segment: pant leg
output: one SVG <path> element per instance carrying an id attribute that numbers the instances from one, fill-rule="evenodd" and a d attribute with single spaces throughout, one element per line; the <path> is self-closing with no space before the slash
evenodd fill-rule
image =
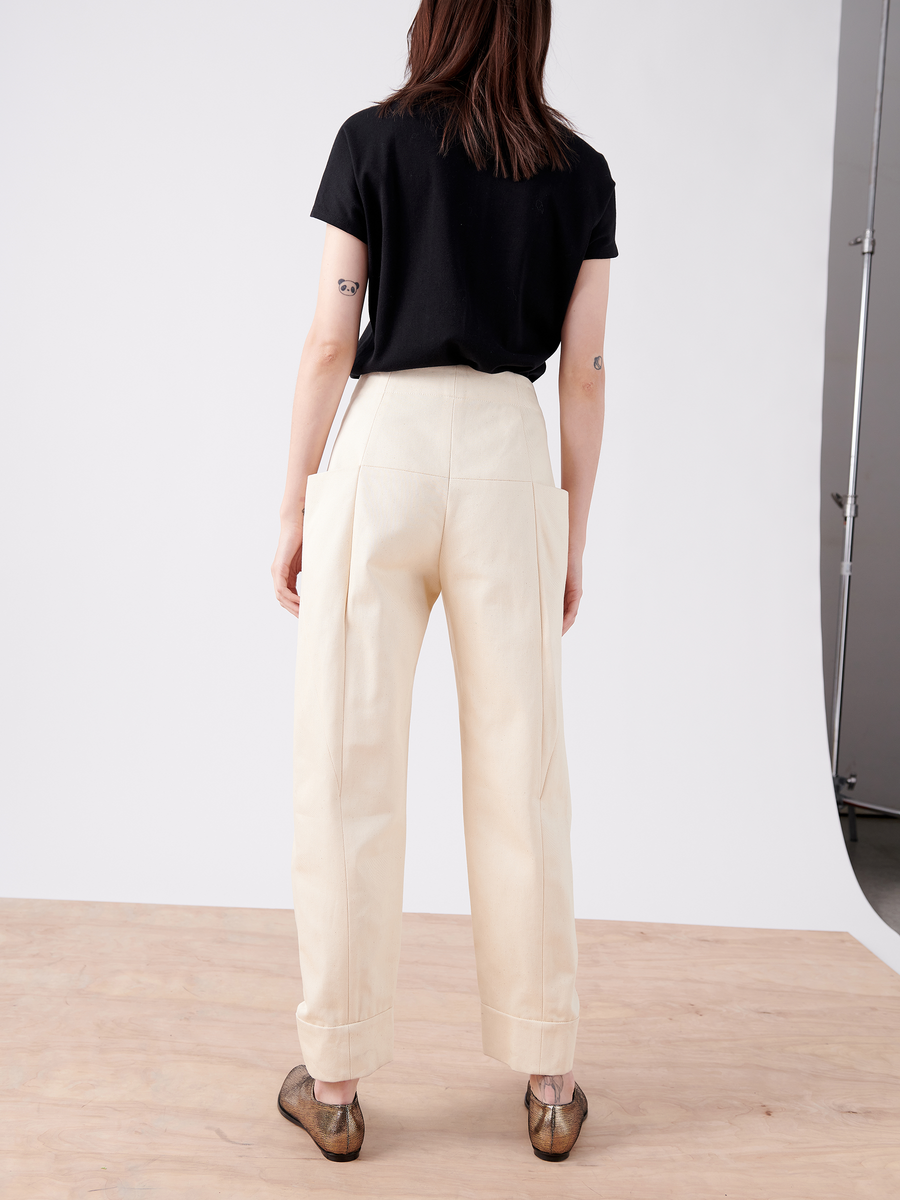
<path id="1" fill-rule="evenodd" d="M 567 558 L 568 496 L 551 484 L 524 479 L 466 478 L 473 466 L 462 457 L 463 439 L 454 427 L 454 447 L 460 446 L 460 459 L 451 478 L 441 559 L 441 580 L 459 693 L 466 847 L 485 1053 L 524 1073 L 561 1074 L 572 1068 L 578 1020 L 575 974 L 577 964 L 570 842 L 571 807 L 562 722 L 560 674 L 562 610 Z"/>
<path id="2" fill-rule="evenodd" d="M 446 499 L 447 479 L 365 465 L 343 466 L 312 478 L 307 492 L 296 691 L 294 893 L 304 998 L 297 1011 L 298 1032 L 305 1063 L 315 1078 L 338 1080 L 369 1074 L 392 1058 L 393 1002 L 400 946 L 409 722 L 414 671 L 430 610 L 438 593 L 437 558 Z M 357 428 L 350 423 L 344 450 Z"/>

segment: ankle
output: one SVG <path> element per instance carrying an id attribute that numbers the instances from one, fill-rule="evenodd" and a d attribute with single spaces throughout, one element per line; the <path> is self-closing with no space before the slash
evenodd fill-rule
<path id="1" fill-rule="evenodd" d="M 358 1078 L 349 1080 L 334 1082 L 325 1081 L 317 1079 L 314 1084 L 314 1098 L 325 1104 L 342 1105 L 352 1103 L 357 1091 Z"/>
<path id="2" fill-rule="evenodd" d="M 530 1079 L 531 1091 L 537 1099 L 546 1104 L 565 1104 L 571 1102 L 574 1092 L 574 1073 L 571 1071 L 563 1075 L 545 1075 L 531 1074 Z"/>

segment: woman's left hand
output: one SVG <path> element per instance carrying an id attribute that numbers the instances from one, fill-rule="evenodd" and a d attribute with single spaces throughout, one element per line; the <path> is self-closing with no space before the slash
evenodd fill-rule
<path id="1" fill-rule="evenodd" d="M 302 568 L 302 551 L 303 527 L 301 519 L 301 525 L 282 525 L 277 550 L 271 569 L 277 599 L 281 605 L 295 616 L 299 616 L 299 599 L 296 583 L 297 577 Z"/>
<path id="2" fill-rule="evenodd" d="M 576 617 L 583 592 L 582 585 L 582 562 L 581 553 L 576 556 L 570 556 L 568 566 L 564 597 L 564 607 L 562 633 L 565 634 L 572 625 Z"/>

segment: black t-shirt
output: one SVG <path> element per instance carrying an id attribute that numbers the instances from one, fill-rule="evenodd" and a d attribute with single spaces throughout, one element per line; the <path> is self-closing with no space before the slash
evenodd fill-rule
<path id="1" fill-rule="evenodd" d="M 580 138 L 573 137 L 569 170 L 544 169 L 530 179 L 516 181 L 493 176 L 493 166 L 478 172 L 458 143 L 444 157 L 438 153 L 442 127 L 426 113 L 379 116 L 374 105 L 349 117 L 337 134 L 311 214 L 368 244 L 370 322 L 361 337 L 351 375 L 460 363 L 488 373 L 510 370 L 537 380 L 559 343 L 566 311 L 583 259 L 616 257 L 614 185 L 605 158 Z"/>

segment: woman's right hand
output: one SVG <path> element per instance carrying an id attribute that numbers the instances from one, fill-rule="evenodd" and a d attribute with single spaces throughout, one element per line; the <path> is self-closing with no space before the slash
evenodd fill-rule
<path id="1" fill-rule="evenodd" d="M 296 583 L 297 577 L 302 567 L 302 552 L 303 526 L 301 517 L 301 524 L 282 525 L 278 545 L 271 570 L 277 599 L 281 605 L 295 616 L 299 616 L 299 599 Z"/>

